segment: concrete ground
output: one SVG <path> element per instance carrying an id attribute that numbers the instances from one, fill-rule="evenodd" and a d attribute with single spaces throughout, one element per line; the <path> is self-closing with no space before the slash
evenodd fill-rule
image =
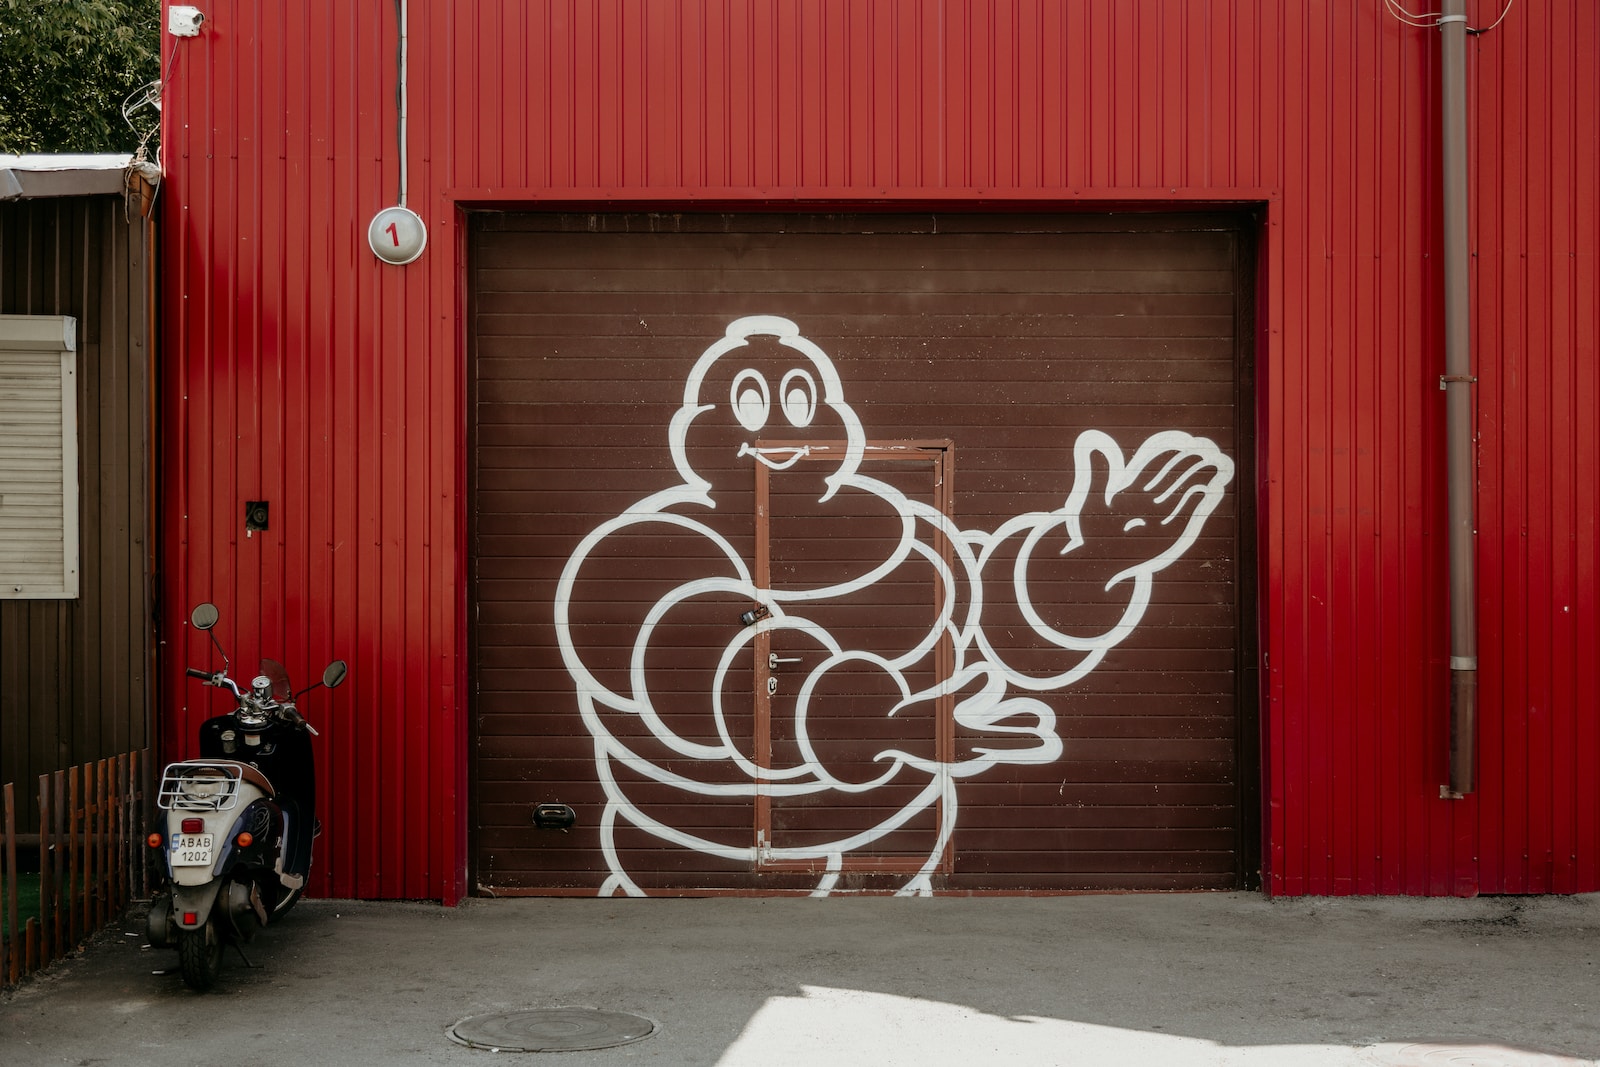
<path id="1" fill-rule="evenodd" d="M 0 1064 L 482 1065 L 510 1055 L 453 1043 L 445 1031 L 469 1015 L 568 1006 L 624 1011 L 656 1021 L 658 1032 L 638 1043 L 601 1051 L 526 1054 L 525 1061 L 575 1065 L 961 1065 L 1005 1064 L 1482 1067 L 1592 1063 L 1600 1053 L 1600 898 L 1267 900 L 1252 894 L 925 899 L 473 900 L 456 909 L 405 903 L 306 902 L 249 947 L 255 970 L 230 955 L 215 993 L 193 995 L 175 974 L 176 953 L 143 947 L 141 914 L 99 936 L 86 951 L 0 997 Z"/>

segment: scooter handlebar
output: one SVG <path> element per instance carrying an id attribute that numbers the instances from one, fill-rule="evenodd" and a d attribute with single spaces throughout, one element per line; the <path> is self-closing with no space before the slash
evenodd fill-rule
<path id="1" fill-rule="evenodd" d="M 213 677 L 212 673 L 201 669 L 191 667 L 186 669 L 186 675 L 190 677 L 209 680 Z"/>

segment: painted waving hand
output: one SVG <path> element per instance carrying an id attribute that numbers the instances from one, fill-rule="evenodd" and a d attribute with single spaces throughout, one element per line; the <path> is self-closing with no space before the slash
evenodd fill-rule
<path id="1" fill-rule="evenodd" d="M 1092 429 L 1080 435 L 1074 447 L 1074 483 L 1061 509 L 1020 514 L 989 535 L 974 531 L 967 535 L 977 547 L 985 597 L 984 620 L 977 640 L 986 660 L 1003 664 L 1012 683 L 1030 690 L 1056 689 L 1082 677 L 1138 626 L 1149 603 L 1154 576 L 1187 552 L 1220 502 L 1233 474 L 1233 463 L 1212 441 L 1180 431 L 1154 433 L 1128 458 L 1109 435 Z M 1018 629 L 1043 643 L 1022 656 L 1016 653 Z"/>

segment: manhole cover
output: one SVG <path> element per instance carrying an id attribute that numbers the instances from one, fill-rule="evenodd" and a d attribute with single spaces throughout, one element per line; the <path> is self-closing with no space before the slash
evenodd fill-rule
<path id="1" fill-rule="evenodd" d="M 579 1007 L 559 1007 L 485 1014 L 466 1018 L 454 1024 L 447 1032 L 451 1040 L 468 1047 L 503 1052 L 553 1052 L 603 1049 L 636 1042 L 652 1035 L 658 1028 L 653 1021 L 633 1014 Z"/>

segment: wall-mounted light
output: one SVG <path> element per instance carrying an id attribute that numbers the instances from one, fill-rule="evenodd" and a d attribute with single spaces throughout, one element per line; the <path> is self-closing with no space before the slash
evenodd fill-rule
<path id="1" fill-rule="evenodd" d="M 197 37 L 206 16 L 196 7 L 187 5 L 174 5 L 168 9 L 168 21 L 167 26 L 169 34 L 175 37 Z"/>

